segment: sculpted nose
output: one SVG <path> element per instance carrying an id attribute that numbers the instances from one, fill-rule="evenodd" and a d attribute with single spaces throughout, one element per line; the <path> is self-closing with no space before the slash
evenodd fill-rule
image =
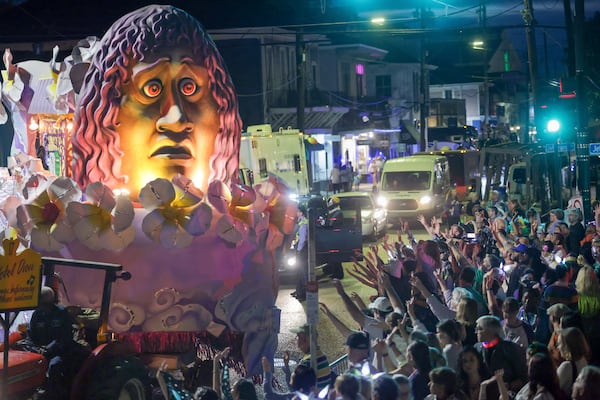
<path id="1" fill-rule="evenodd" d="M 157 120 L 156 125 L 158 132 L 164 132 L 168 131 L 175 132 L 190 132 L 193 128 L 192 124 L 187 117 L 183 111 L 180 105 L 174 103 L 169 106 L 166 110 L 161 113 L 161 117 Z"/>

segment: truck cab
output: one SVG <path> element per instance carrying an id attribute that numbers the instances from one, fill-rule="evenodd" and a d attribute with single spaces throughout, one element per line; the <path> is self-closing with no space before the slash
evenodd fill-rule
<path id="1" fill-rule="evenodd" d="M 299 202 L 306 207 L 311 218 L 309 222 L 313 227 L 315 251 L 315 267 L 333 278 L 342 279 L 344 275 L 342 263 L 362 259 L 362 226 L 360 205 L 356 204 L 354 209 L 343 209 L 343 218 L 337 219 L 335 223 L 331 223 L 327 202 L 327 198 L 320 196 L 303 197 Z M 282 258 L 278 271 L 283 275 L 295 273 L 296 262 L 294 249 L 290 249 Z"/>
<path id="2" fill-rule="evenodd" d="M 388 219 L 413 219 L 422 214 L 429 217 L 439 214 L 443 211 L 445 201 L 451 188 L 448 161 L 446 157 L 437 155 L 420 155 L 389 160 L 384 164 L 378 202 L 387 206 Z"/>

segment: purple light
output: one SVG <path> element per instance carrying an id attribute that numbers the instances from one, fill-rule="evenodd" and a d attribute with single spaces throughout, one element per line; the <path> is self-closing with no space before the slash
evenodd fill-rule
<path id="1" fill-rule="evenodd" d="M 356 64 L 356 74 L 359 75 L 364 75 L 364 65 L 362 64 Z"/>

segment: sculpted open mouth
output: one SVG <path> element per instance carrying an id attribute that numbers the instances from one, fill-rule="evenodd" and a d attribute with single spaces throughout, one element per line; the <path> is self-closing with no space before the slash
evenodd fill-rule
<path id="1" fill-rule="evenodd" d="M 163 146 L 154 151 L 150 156 L 151 157 L 165 158 L 174 159 L 191 159 L 192 157 L 191 151 L 188 148 L 180 146 Z"/>

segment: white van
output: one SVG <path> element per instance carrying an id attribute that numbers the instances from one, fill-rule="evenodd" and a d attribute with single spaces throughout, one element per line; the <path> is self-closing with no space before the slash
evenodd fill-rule
<path id="1" fill-rule="evenodd" d="M 450 190 L 450 181 L 448 161 L 446 157 L 437 155 L 420 155 L 387 160 L 383 167 L 381 183 L 379 190 L 379 199 L 380 203 L 386 204 L 389 220 L 407 218 L 416 218 L 420 213 L 428 217 L 441 214 L 448 194 Z"/>

